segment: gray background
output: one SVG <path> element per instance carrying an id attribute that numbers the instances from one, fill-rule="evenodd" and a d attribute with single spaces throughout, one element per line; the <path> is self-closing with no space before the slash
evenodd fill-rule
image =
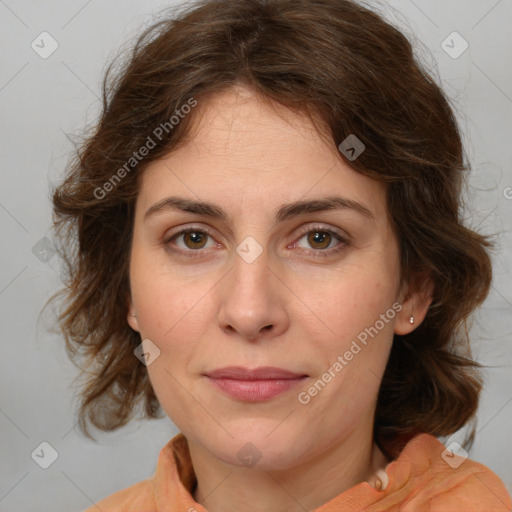
<path id="1" fill-rule="evenodd" d="M 168 419 L 134 423 L 112 434 L 98 434 L 98 444 L 88 440 L 75 429 L 75 390 L 70 386 L 78 371 L 66 358 L 61 337 L 47 329 L 55 323 L 50 314 L 39 315 L 44 303 L 60 286 L 59 259 L 44 249 L 44 237 L 51 238 L 49 188 L 61 176 L 72 147 L 66 135 L 79 133 L 85 123 L 94 121 L 99 106 L 100 82 L 107 61 L 169 2 L 124 0 L 45 0 L 0 0 L 0 103 L 1 157 L 0 222 L 2 241 L 0 252 L 0 319 L 2 342 L 0 382 L 0 508 L 1 512 L 80 511 L 107 495 L 153 475 L 159 451 L 177 430 Z M 476 317 L 472 331 L 474 354 L 479 361 L 492 367 L 485 372 L 486 384 L 479 411 L 477 440 L 469 456 L 489 466 L 512 490 L 512 328 L 511 230 L 512 226 L 512 69 L 512 0 L 393 0 L 385 9 L 388 17 L 419 42 L 417 47 L 428 68 L 438 74 L 458 113 L 472 165 L 467 193 L 469 224 L 484 233 L 496 233 L 497 248 L 494 253 L 495 277 L 489 298 Z M 58 459 L 47 469 L 40 468 L 30 455 L 44 440 L 58 452 Z M 44 60 L 30 45 L 45 30 L 59 43 L 56 51 Z M 452 56 L 463 48 L 461 39 L 448 39 L 452 57 L 440 45 L 455 30 L 469 43 L 469 48 L 456 59 Z"/>

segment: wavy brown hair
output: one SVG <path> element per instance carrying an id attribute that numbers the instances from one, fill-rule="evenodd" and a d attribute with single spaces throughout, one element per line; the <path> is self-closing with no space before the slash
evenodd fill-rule
<path id="1" fill-rule="evenodd" d="M 142 405 L 145 417 L 156 418 L 162 412 L 144 367 L 132 353 L 142 339 L 126 322 L 130 289 L 128 274 L 134 207 L 141 175 L 146 165 L 188 142 L 194 110 L 170 128 L 169 119 L 191 101 L 206 102 L 211 95 L 235 86 L 249 87 L 262 98 L 308 115 L 329 142 L 337 146 L 350 134 L 355 134 L 367 147 L 356 160 L 346 162 L 358 172 L 386 183 L 388 211 L 399 241 L 402 279 L 408 281 L 424 273 L 433 281 L 433 300 L 424 322 L 408 335 L 395 337 L 378 398 L 375 416 L 374 438 L 382 445 L 388 437 L 426 432 L 436 436 L 450 435 L 475 417 L 482 382 L 477 363 L 471 359 L 467 323 L 470 314 L 486 298 L 491 280 L 489 240 L 464 226 L 461 217 L 461 188 L 467 164 L 456 119 L 445 94 L 419 63 L 406 36 L 370 9 L 348 0 L 202 0 L 155 23 L 141 35 L 125 61 L 115 69 L 111 64 L 103 82 L 103 110 L 91 133 L 81 142 L 64 181 L 53 191 L 54 220 L 68 274 L 59 321 L 70 357 L 88 375 L 80 391 L 79 425 L 89 438 L 88 423 L 106 431 L 125 425 L 134 415 L 136 405 Z M 155 145 L 146 156 L 135 163 L 130 160 L 151 137 Z M 158 138 L 154 130 L 167 125 Z"/>

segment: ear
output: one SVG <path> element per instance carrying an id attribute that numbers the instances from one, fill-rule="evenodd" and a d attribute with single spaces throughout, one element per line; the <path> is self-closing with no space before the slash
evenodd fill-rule
<path id="1" fill-rule="evenodd" d="M 140 333 L 139 329 L 138 322 L 136 314 L 131 298 L 129 298 L 129 304 L 127 316 L 127 321 L 130 327 L 134 330 Z"/>
<path id="2" fill-rule="evenodd" d="M 402 335 L 408 334 L 418 327 L 423 321 L 426 316 L 429 307 L 433 299 L 434 286 L 431 277 L 427 272 L 415 274 L 409 283 L 404 284 L 402 292 L 402 309 L 396 316 L 394 328 L 395 334 Z"/>

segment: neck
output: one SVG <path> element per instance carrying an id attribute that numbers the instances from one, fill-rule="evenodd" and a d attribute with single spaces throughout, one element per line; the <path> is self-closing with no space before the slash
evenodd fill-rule
<path id="1" fill-rule="evenodd" d="M 355 430 L 352 434 L 310 459 L 297 465 L 292 465 L 289 469 L 274 471 L 258 470 L 257 465 L 251 468 L 234 466 L 219 460 L 195 443 L 189 443 L 191 457 L 198 484 L 193 498 L 210 512 L 261 512 L 271 510 L 277 512 L 302 512 L 316 509 L 341 493 L 362 482 L 370 480 L 375 472 L 385 466 L 388 461 L 372 439 L 372 433 Z"/>

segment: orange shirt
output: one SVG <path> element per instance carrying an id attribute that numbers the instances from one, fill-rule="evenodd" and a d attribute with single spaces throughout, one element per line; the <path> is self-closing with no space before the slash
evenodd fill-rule
<path id="1" fill-rule="evenodd" d="M 343 492 L 312 512 L 352 512 L 356 511 L 381 512 L 510 512 L 512 508 L 510 496 L 501 480 L 486 466 L 467 459 L 458 459 L 458 455 L 442 458 L 445 446 L 429 434 L 419 434 L 408 441 L 397 458 L 386 466 L 385 475 L 381 476 L 382 490 L 378 490 L 367 482 L 362 482 Z M 186 438 L 180 432 L 160 452 L 155 474 L 150 478 L 115 493 L 89 508 L 85 512 L 181 512 L 208 512 L 205 508 L 196 502 L 192 495 L 196 481 Z"/>

